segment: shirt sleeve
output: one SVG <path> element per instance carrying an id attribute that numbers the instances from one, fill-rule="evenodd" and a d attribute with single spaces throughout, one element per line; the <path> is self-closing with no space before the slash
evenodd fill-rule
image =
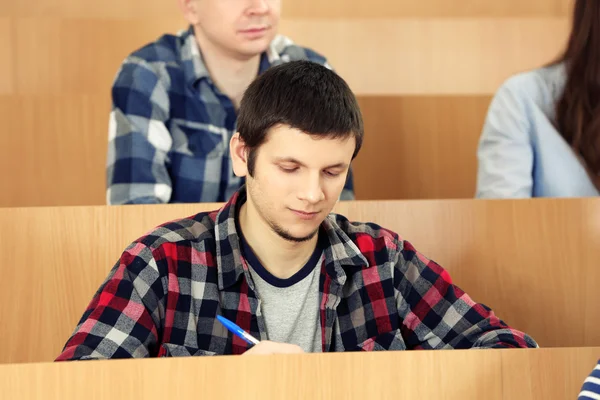
<path id="1" fill-rule="evenodd" d="M 578 398 L 580 400 L 592 400 L 600 398 L 600 360 L 594 369 L 589 376 L 585 380 Z"/>
<path id="2" fill-rule="evenodd" d="M 107 162 L 107 204 L 116 204 L 168 203 L 171 197 L 172 189 L 171 179 L 167 170 L 168 154 L 172 144 L 172 137 L 165 124 L 169 115 L 169 97 L 162 77 L 145 61 L 135 58 L 130 58 L 122 65 L 112 89 L 112 110 L 109 123 L 109 140 Z"/>
<path id="3" fill-rule="evenodd" d="M 408 349 L 455 349 L 478 348 L 518 348 L 537 347 L 536 342 L 529 336 L 508 326 L 502 321 L 485 305 L 476 303 L 464 292 L 453 284 L 448 272 L 434 262 L 424 257 L 407 241 L 399 242 L 400 250 L 395 263 L 394 282 L 398 312 L 402 322 L 401 330 Z"/>
<path id="4" fill-rule="evenodd" d="M 150 250 L 142 244 L 138 243 L 131 246 L 126 250 L 92 300 L 72 335 L 56 361 L 121 358 L 137 358 L 155 356 L 158 351 L 157 344 L 162 324 L 160 309 L 164 310 L 164 302 L 165 294 L 158 271 Z"/>
<path id="5" fill-rule="evenodd" d="M 496 94 L 490 105 L 478 147 L 478 168 L 476 196 L 480 198 L 526 198 L 532 196 L 533 180 L 533 165 L 534 161 L 533 150 L 530 138 L 530 124 L 524 99 L 521 93 L 520 85 L 526 83 L 521 81 L 520 77 L 514 77 L 505 83 Z"/>

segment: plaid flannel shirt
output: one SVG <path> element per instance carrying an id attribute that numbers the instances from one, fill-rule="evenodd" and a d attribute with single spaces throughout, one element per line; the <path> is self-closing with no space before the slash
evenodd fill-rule
<path id="1" fill-rule="evenodd" d="M 185 356 L 242 354 L 249 346 L 219 323 L 215 316 L 223 315 L 260 340 L 267 339 L 265 321 L 246 260 L 242 256 L 235 220 L 236 208 L 246 198 L 243 187 L 221 210 L 197 215 L 165 224 L 137 240 L 126 249 L 91 302 L 58 360 L 168 356 Z M 325 248 L 320 264 L 320 322 L 323 352 L 422 349 L 536 347 L 534 340 L 525 334 L 509 327 L 484 305 L 476 303 L 453 283 L 445 270 L 416 251 L 414 247 L 394 233 L 373 224 L 352 223 L 342 216 L 330 214 L 321 225 L 330 245 Z"/>
<path id="2" fill-rule="evenodd" d="M 233 174 L 229 153 L 229 141 L 236 129 L 237 114 L 232 101 L 215 86 L 203 61 L 192 28 L 175 36 L 166 35 L 130 55 L 121 66 L 112 89 L 113 108 L 110 116 L 107 164 L 107 204 L 225 202 L 245 182 Z M 309 60 L 328 66 L 325 58 L 311 50 L 297 46 L 289 39 L 280 35 L 275 38 L 261 58 L 259 73 L 275 65 L 294 60 Z M 354 199 L 352 174 L 350 170 L 341 200 Z"/>

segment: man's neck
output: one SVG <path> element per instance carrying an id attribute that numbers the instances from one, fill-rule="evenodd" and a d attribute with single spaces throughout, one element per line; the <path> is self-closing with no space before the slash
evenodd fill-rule
<path id="1" fill-rule="evenodd" d="M 244 238 L 264 268 L 274 276 L 281 279 L 287 279 L 302 269 L 303 266 L 307 263 L 314 251 L 318 240 L 318 235 L 307 241 L 303 242 L 294 242 L 283 239 L 276 233 L 271 228 L 254 210 L 249 210 L 248 201 L 242 205 L 239 214 L 239 221 L 243 234 Z"/>
<path id="2" fill-rule="evenodd" d="M 196 35 L 196 39 L 202 55 L 203 61 L 214 83 L 222 93 L 228 97 L 233 103 L 236 109 L 238 109 L 245 90 L 256 77 L 258 73 L 261 58 L 260 54 L 250 57 L 246 57 L 232 54 L 216 46 L 206 39 L 199 31 Z"/>

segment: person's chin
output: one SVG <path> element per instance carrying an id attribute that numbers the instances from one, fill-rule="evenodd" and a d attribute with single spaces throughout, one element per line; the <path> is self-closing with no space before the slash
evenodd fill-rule
<path id="1" fill-rule="evenodd" d="M 243 40 L 240 47 L 240 51 L 245 54 L 250 55 L 256 55 L 261 54 L 267 50 L 273 38 L 269 36 L 264 36 L 259 39 L 251 40 Z"/>
<path id="2" fill-rule="evenodd" d="M 315 233 L 319 229 L 320 223 L 317 223 L 317 221 L 312 221 L 310 222 L 302 222 L 299 224 L 295 224 L 295 226 L 291 229 L 289 231 L 294 237 L 301 238 L 307 237 Z"/>
<path id="3" fill-rule="evenodd" d="M 305 242 L 310 240 L 315 237 L 318 231 L 317 229 L 310 231 L 303 231 L 287 232 L 288 236 L 289 234 L 289 239 L 292 239 L 292 241 L 297 242 Z"/>

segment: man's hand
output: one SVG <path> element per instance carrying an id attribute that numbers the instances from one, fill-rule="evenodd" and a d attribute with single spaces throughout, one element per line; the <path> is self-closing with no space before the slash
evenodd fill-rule
<path id="1" fill-rule="evenodd" d="M 294 354 L 305 353 L 299 346 L 291 344 L 280 343 L 269 341 L 262 341 L 250 349 L 242 355 L 258 355 L 281 354 Z"/>

